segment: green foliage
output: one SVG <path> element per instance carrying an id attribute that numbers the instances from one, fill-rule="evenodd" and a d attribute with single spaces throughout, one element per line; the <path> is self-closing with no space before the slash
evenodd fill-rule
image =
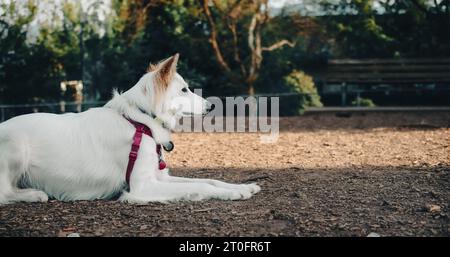
<path id="1" fill-rule="evenodd" d="M 318 94 L 317 89 L 315 85 L 312 77 L 306 74 L 302 71 L 294 70 L 289 75 L 284 78 L 285 82 L 292 90 L 294 92 L 304 95 L 305 97 L 303 104 L 304 107 L 319 107 L 323 106 L 320 100 L 320 96 Z"/>
<path id="2" fill-rule="evenodd" d="M 297 110 L 300 114 L 306 107 L 322 107 L 323 105 L 321 102 L 320 97 L 318 93 L 312 77 L 306 74 L 302 71 L 294 70 L 288 75 L 284 77 L 284 80 L 291 92 L 299 93 L 299 98 L 296 98 L 296 101 L 293 101 L 291 108 Z"/>
<path id="3" fill-rule="evenodd" d="M 341 13 L 350 12 L 346 15 L 340 15 L 326 16 L 322 19 L 325 25 L 337 42 L 334 46 L 334 54 L 341 57 L 345 56 L 354 58 L 361 57 L 368 57 L 381 56 L 385 55 L 383 52 L 394 39 L 385 32 L 383 27 L 380 26 L 378 17 L 373 9 L 373 0 L 354 0 L 350 1 L 342 0 L 335 4 L 328 4 L 327 8 L 333 12 Z"/>
<path id="4" fill-rule="evenodd" d="M 350 103 L 352 104 L 350 105 L 354 106 L 371 107 L 375 107 L 376 105 L 370 98 L 366 98 L 358 97 Z"/>
<path id="5" fill-rule="evenodd" d="M 58 92 L 52 88 L 52 83 L 57 83 L 57 79 L 60 71 L 57 66 L 55 60 L 55 54 L 51 51 L 41 42 L 34 44 L 27 44 L 27 34 L 23 27 L 30 23 L 34 18 L 36 14 L 36 7 L 33 3 L 33 1 L 29 1 L 27 5 L 29 12 L 25 15 L 19 15 L 16 11 L 16 7 L 14 2 L 9 6 L 1 6 L 5 11 L 0 18 L 0 35 L 1 39 L 0 48 L 0 53 L 2 53 L 0 60 L 0 101 L 3 103 L 9 103 L 38 102 L 50 98 L 55 98 Z M 11 24 L 5 21 L 7 15 L 14 18 L 14 22 Z"/>
<path id="6" fill-rule="evenodd" d="M 374 0 L 351 0 L 329 1 L 325 0 L 323 5 L 328 12 L 334 14 L 321 17 L 321 23 L 326 29 L 333 42 L 331 55 L 338 58 L 372 58 L 415 57 L 435 57 L 450 56 L 450 33 L 444 33 L 450 26 L 450 1 L 442 1 L 437 5 L 432 4 L 439 2 L 422 0 L 412 1 L 377 1 L 383 10 L 382 14 L 377 10 L 373 8 Z"/>

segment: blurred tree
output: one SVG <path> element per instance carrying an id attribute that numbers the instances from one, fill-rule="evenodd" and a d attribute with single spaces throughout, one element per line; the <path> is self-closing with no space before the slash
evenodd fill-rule
<path id="1" fill-rule="evenodd" d="M 263 46 L 262 37 L 262 29 L 267 25 L 270 20 L 268 5 L 268 0 L 256 0 L 214 1 L 202 0 L 201 3 L 209 25 L 209 41 L 213 49 L 218 64 L 225 73 L 231 80 L 243 82 L 247 85 L 247 94 L 254 95 L 255 91 L 254 84 L 258 77 L 263 59 L 263 51 L 271 52 L 286 45 L 293 47 L 295 44 L 285 38 L 268 46 Z M 224 32 L 227 28 L 231 34 L 231 39 L 224 36 L 219 40 L 219 34 Z M 246 39 L 248 50 L 241 50 L 240 43 Z M 231 56 L 236 67 L 232 67 L 229 60 L 223 56 Z M 210 2 L 214 9 L 214 14 L 210 8 Z M 242 23 L 238 28 L 238 23 Z M 242 31 L 246 28 L 246 32 Z"/>
<path id="2" fill-rule="evenodd" d="M 320 19 L 327 30 L 332 48 L 331 52 L 334 57 L 345 58 L 369 58 L 418 57 L 450 56 L 450 33 L 446 33 L 450 25 L 450 0 L 440 1 L 416 0 L 412 1 L 400 0 L 396 1 L 374 0 L 344 0 L 336 1 L 322 0 L 322 5 L 327 14 Z"/>
<path id="3" fill-rule="evenodd" d="M 384 3 L 385 14 L 378 19 L 386 32 L 394 39 L 391 45 L 386 50 L 394 56 L 401 57 L 450 57 L 450 33 L 447 32 L 450 25 L 450 1 L 446 0 L 438 1 L 415 0 L 413 1 L 396 1 Z"/>
<path id="4" fill-rule="evenodd" d="M 1 55 L 0 62 L 0 101 L 4 103 L 13 103 L 34 102 L 41 101 L 46 98 L 54 98 L 59 94 L 58 89 L 54 87 L 55 80 L 59 77 L 61 70 L 56 61 L 54 53 L 47 48 L 42 42 L 31 44 L 27 43 L 27 28 L 36 16 L 37 10 L 35 1 L 28 1 L 23 12 L 19 12 L 16 3 L 12 1 L 8 6 L 3 2 L 1 7 L 3 11 L 0 17 L 0 51 Z"/>
<path id="5" fill-rule="evenodd" d="M 287 47 L 271 52 L 266 52 L 264 56 L 264 61 L 261 68 L 259 77 L 255 84 L 258 89 L 262 92 L 275 92 L 277 93 L 290 92 L 290 88 L 286 86 L 282 78 L 288 75 L 294 70 L 313 71 L 319 67 L 323 66 L 330 51 L 327 41 L 328 39 L 326 31 L 321 27 L 317 17 L 306 17 L 296 13 L 283 14 L 273 17 L 271 23 L 267 25 L 263 33 L 263 38 L 273 38 L 278 39 L 288 36 L 296 43 L 294 47 Z"/>
<path id="6" fill-rule="evenodd" d="M 328 27 L 327 30 L 332 33 L 332 37 L 336 42 L 335 47 L 333 52 L 335 56 L 358 57 L 385 57 L 386 53 L 385 49 L 388 48 L 389 43 L 393 41 L 393 38 L 386 34 L 384 30 L 377 21 L 376 13 L 373 7 L 374 0 L 341 0 L 336 3 L 329 1 L 321 1 L 327 11 L 328 15 L 322 19 Z"/>
<path id="7" fill-rule="evenodd" d="M 112 0 L 112 9 L 105 21 L 95 27 L 95 22 L 96 14 L 101 5 L 91 6 L 94 10 L 91 15 L 87 12 L 85 19 L 88 21 L 84 25 L 84 29 L 86 36 L 84 38 L 85 52 L 85 67 L 84 78 L 85 82 L 92 90 L 89 92 L 94 99 L 108 99 L 111 95 L 112 89 L 116 88 L 120 90 L 124 90 L 132 86 L 143 73 L 148 62 L 147 50 L 145 52 L 145 43 L 150 48 L 149 42 L 144 42 L 145 30 L 148 24 L 151 8 L 158 6 L 157 1 L 153 0 L 146 1 L 130 0 Z M 95 28 L 100 26 L 104 33 L 99 33 Z M 146 57 L 145 62 L 140 61 Z"/>
<path id="8" fill-rule="evenodd" d="M 115 36 L 124 41 L 125 44 L 129 45 L 131 44 L 140 37 L 141 37 L 146 25 L 148 20 L 151 8 L 156 6 L 162 1 L 152 0 L 113 0 L 113 8 L 117 14 L 117 18 L 114 22 L 114 26 Z"/>

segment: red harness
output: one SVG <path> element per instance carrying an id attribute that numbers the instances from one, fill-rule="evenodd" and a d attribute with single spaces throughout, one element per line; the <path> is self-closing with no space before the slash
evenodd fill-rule
<path id="1" fill-rule="evenodd" d="M 150 128 L 143 124 L 132 120 L 127 118 L 126 119 L 132 124 L 133 124 L 136 129 L 135 133 L 133 137 L 133 141 L 131 149 L 129 156 L 129 159 L 126 172 L 126 181 L 129 186 L 130 182 L 130 178 L 135 162 L 137 158 L 139 149 L 143 134 L 145 134 L 151 137 L 152 137 L 152 134 Z M 163 170 L 167 166 L 162 157 L 161 149 L 161 145 L 160 144 L 156 144 L 156 151 L 158 155 L 159 161 L 159 170 Z"/>

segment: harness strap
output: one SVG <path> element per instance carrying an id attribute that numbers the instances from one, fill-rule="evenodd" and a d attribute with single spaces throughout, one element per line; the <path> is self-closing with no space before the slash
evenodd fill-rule
<path id="1" fill-rule="evenodd" d="M 152 137 L 152 135 L 151 131 L 148 127 L 141 123 L 132 120 L 125 117 L 131 124 L 133 124 L 136 129 L 135 133 L 133 137 L 133 141 L 129 155 L 129 160 L 127 165 L 126 174 L 126 181 L 129 186 L 130 183 L 130 179 L 133 168 L 138 155 L 143 134 L 145 134 L 151 137 Z M 165 169 L 167 165 L 166 164 L 163 159 L 161 150 L 161 146 L 160 144 L 156 144 L 156 151 L 158 155 L 159 163 L 159 170 L 161 170 Z"/>

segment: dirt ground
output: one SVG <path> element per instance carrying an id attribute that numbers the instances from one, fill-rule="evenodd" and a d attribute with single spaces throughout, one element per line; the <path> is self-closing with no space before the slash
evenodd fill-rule
<path id="1" fill-rule="evenodd" d="M 167 204 L 130 205 L 112 201 L 97 201 L 61 202 L 53 200 L 47 203 L 20 203 L 0 207 L 0 236 L 65 236 L 70 233 L 78 233 L 82 236 L 367 236 L 370 232 L 383 236 L 450 236 L 450 112 L 424 112 L 420 113 L 374 113 L 346 115 L 326 114 L 311 114 L 300 117 L 282 118 L 280 124 L 280 138 L 276 144 L 261 144 L 257 134 L 243 133 L 184 133 L 174 135 L 175 150 L 166 157 L 173 174 L 181 176 L 211 178 L 240 183 L 256 182 L 263 188 L 260 193 L 246 201 L 222 201 L 186 202 Z"/>

